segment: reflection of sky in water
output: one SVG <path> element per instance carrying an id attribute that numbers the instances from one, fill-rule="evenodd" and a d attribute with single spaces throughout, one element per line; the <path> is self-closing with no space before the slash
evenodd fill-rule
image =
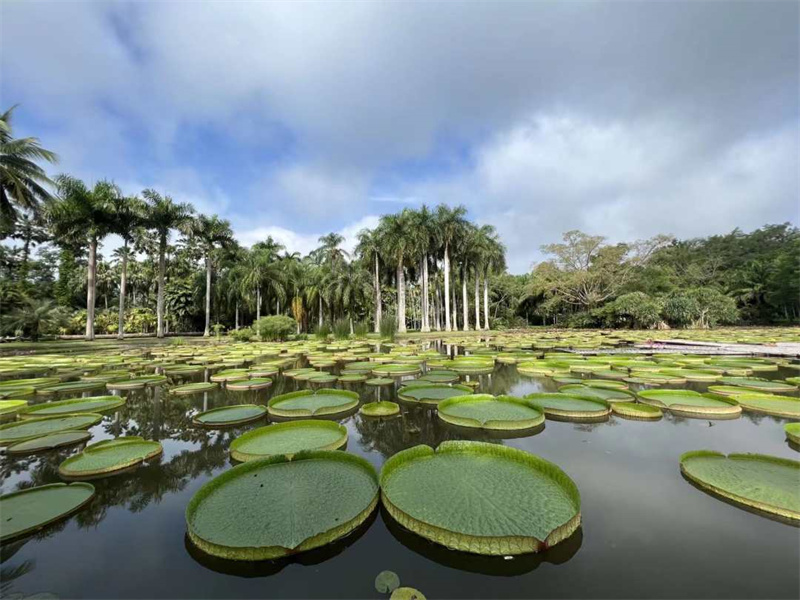
<path id="1" fill-rule="evenodd" d="M 454 553 L 401 530 L 381 512 L 355 535 L 318 552 L 277 563 L 242 565 L 193 558 L 185 545 L 184 508 L 199 486 L 231 465 L 227 450 L 232 439 L 253 426 L 217 432 L 191 427 L 191 417 L 201 410 L 245 402 L 265 403 L 270 396 L 297 389 L 298 384 L 278 377 L 272 389 L 248 392 L 218 392 L 178 397 L 156 390 L 125 392 L 130 402 L 92 429 L 93 441 L 125 434 L 161 440 L 165 451 L 159 461 L 131 473 L 96 481 L 97 498 L 86 510 L 32 538 L 2 547 L 2 595 L 48 591 L 63 597 L 375 597 L 372 580 L 381 569 L 396 570 L 403 584 L 417 587 L 429 597 L 793 597 L 800 595 L 800 535 L 796 528 L 736 508 L 695 489 L 681 477 L 677 461 L 684 451 L 704 448 L 728 452 L 757 452 L 798 459 L 784 441 L 783 420 L 745 413 L 737 420 L 686 419 L 668 415 L 655 424 L 614 418 L 604 423 L 583 424 L 547 421 L 544 431 L 530 437 L 506 439 L 447 426 L 430 409 L 403 406 L 403 417 L 381 420 L 350 416 L 342 421 L 348 430 L 348 451 L 364 456 L 378 469 L 389 455 L 422 442 L 434 446 L 446 439 L 471 439 L 504 444 L 530 451 L 558 464 L 576 481 L 582 496 L 583 527 L 574 537 L 544 554 L 506 561 Z M 0 458 L 3 493 L 25 485 L 58 482 L 57 467 L 70 450 L 38 457 Z M 558 389 L 552 380 L 520 377 L 513 366 L 499 365 L 491 376 L 479 376 L 482 392 L 517 395 Z M 356 386 L 365 401 L 395 398 L 394 389 Z M 784 378 L 797 372 L 764 373 L 767 378 Z M 704 392 L 706 384 L 682 386 Z"/>

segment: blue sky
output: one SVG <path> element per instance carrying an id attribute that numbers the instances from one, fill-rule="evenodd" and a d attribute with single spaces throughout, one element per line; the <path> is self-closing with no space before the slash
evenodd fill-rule
<path id="1" fill-rule="evenodd" d="M 800 145 L 800 13 L 796 2 L 559 2 L 320 3 L 44 2 L 14 0 L 0 4 L 0 107 L 21 104 L 15 116 L 17 135 L 35 135 L 62 157 L 58 169 L 87 179 L 112 178 L 131 194 L 150 186 L 230 220 L 241 240 L 249 244 L 272 234 L 293 250 L 310 251 L 320 234 L 341 230 L 350 240 L 361 227 L 375 225 L 380 214 L 423 203 L 463 203 L 477 222 L 495 224 L 507 247 L 511 271 L 524 272 L 541 257 L 539 246 L 558 240 L 564 231 L 577 228 L 621 242 L 663 233 L 687 237 L 754 228 L 771 222 L 798 221 Z"/>

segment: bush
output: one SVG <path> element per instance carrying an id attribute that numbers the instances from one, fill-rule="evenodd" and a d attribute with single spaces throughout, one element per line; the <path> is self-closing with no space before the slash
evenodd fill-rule
<path id="1" fill-rule="evenodd" d="M 713 287 L 695 288 L 688 291 L 688 297 L 695 301 L 700 311 L 694 325 L 701 328 L 714 327 L 719 324 L 734 324 L 739 321 L 740 315 L 735 300 Z"/>
<path id="2" fill-rule="evenodd" d="M 256 322 L 255 326 L 259 336 L 262 341 L 282 341 L 288 339 L 288 336 L 295 333 L 297 328 L 297 323 L 293 318 L 283 315 L 272 315 L 263 317 Z"/>
<path id="3" fill-rule="evenodd" d="M 350 334 L 350 323 L 348 319 L 344 318 L 341 318 L 334 321 L 333 326 L 333 334 L 335 339 L 348 339 Z"/>
<path id="4" fill-rule="evenodd" d="M 632 292 L 621 296 L 604 307 L 607 325 L 614 327 L 643 328 L 653 328 L 661 321 L 661 303 L 642 292 Z"/>
<path id="5" fill-rule="evenodd" d="M 395 315 L 387 313 L 382 316 L 379 327 L 381 338 L 385 339 L 391 342 L 394 341 L 397 330 L 397 319 Z"/>
<path id="6" fill-rule="evenodd" d="M 364 338 L 368 336 L 369 330 L 369 324 L 365 321 L 360 321 L 355 324 L 354 329 L 354 333 L 356 338 Z"/>
<path id="7" fill-rule="evenodd" d="M 215 337 L 219 339 L 221 335 L 225 330 L 225 326 L 220 323 L 215 323 L 211 328 L 215 336 Z"/>
<path id="8" fill-rule="evenodd" d="M 253 338 L 254 332 L 251 327 L 245 327 L 240 329 L 231 331 L 230 336 L 234 341 L 239 342 L 248 342 Z"/>
<path id="9" fill-rule="evenodd" d="M 697 320 L 700 316 L 700 308 L 696 300 L 682 293 L 672 293 L 665 299 L 661 313 L 665 321 L 672 327 L 687 327 Z"/>
<path id="10" fill-rule="evenodd" d="M 327 323 L 323 323 L 322 325 L 318 326 L 315 332 L 316 337 L 321 340 L 327 340 L 329 335 L 331 334 L 331 326 Z"/>

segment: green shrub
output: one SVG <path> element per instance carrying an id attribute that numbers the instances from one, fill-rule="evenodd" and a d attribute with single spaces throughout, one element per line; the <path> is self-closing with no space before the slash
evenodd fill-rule
<path id="1" fill-rule="evenodd" d="M 369 330 L 369 324 L 365 321 L 360 321 L 355 324 L 354 329 L 354 334 L 356 338 L 364 338 L 368 336 Z"/>
<path id="2" fill-rule="evenodd" d="M 327 340 L 329 335 L 331 334 L 331 329 L 330 325 L 326 322 L 322 323 L 324 324 L 318 326 L 315 332 L 316 337 L 321 340 Z"/>
<path id="3" fill-rule="evenodd" d="M 259 336 L 262 341 L 282 341 L 288 339 L 289 335 L 294 334 L 297 328 L 297 323 L 293 318 L 283 315 L 272 315 L 263 317 L 256 322 L 255 326 Z"/>
<path id="4" fill-rule="evenodd" d="M 700 317 L 700 308 L 696 300 L 680 292 L 668 295 L 664 302 L 661 314 L 666 322 L 672 327 L 687 327 Z"/>
<path id="5" fill-rule="evenodd" d="M 254 332 L 251 327 L 245 327 L 240 329 L 231 331 L 230 336 L 234 341 L 239 342 L 248 342 L 253 338 Z"/>
<path id="6" fill-rule="evenodd" d="M 379 330 L 382 338 L 391 342 L 394 341 L 397 330 L 397 320 L 395 315 L 387 313 L 382 316 L 379 326 Z"/>
<path id="7" fill-rule="evenodd" d="M 332 330 L 335 339 L 348 339 L 350 334 L 350 321 L 346 318 L 340 318 L 334 321 Z"/>
<path id="8" fill-rule="evenodd" d="M 620 296 L 602 308 L 605 317 L 606 325 L 613 327 L 642 328 L 653 328 L 661 321 L 661 303 L 642 292 L 633 292 Z"/>
<path id="9" fill-rule="evenodd" d="M 214 334 L 217 338 L 220 338 L 221 334 L 225 331 L 225 326 L 220 323 L 215 323 L 211 328 Z"/>

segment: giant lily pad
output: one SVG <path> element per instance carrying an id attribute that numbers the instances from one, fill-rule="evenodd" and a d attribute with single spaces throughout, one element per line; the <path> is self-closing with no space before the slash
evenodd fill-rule
<path id="1" fill-rule="evenodd" d="M 71 399 L 52 402 L 30 406 L 20 411 L 20 417 L 23 419 L 28 419 L 40 417 L 92 412 L 90 413 L 101 413 L 118 408 L 126 403 L 126 399 L 118 396 L 98 396 L 92 397 Z"/>
<path id="2" fill-rule="evenodd" d="M 616 415 L 626 418 L 638 420 L 658 420 L 662 418 L 662 411 L 659 407 L 652 405 L 633 402 L 613 402 L 611 405 L 612 412 Z"/>
<path id="3" fill-rule="evenodd" d="M 529 453 L 510 447 L 477 442 L 448 441 L 442 443 L 435 452 L 430 446 L 420 445 L 398 453 L 386 461 L 381 473 L 382 500 L 390 515 L 406 528 L 430 540 L 456 550 L 489 555 L 511 555 L 541 551 L 569 537 L 580 525 L 580 495 L 573 481 L 556 465 Z"/>
<path id="4" fill-rule="evenodd" d="M 361 407 L 360 412 L 363 415 L 369 417 L 386 417 L 395 416 L 400 414 L 400 408 L 397 403 L 388 401 L 380 401 L 365 404 Z"/>
<path id="5" fill-rule="evenodd" d="M 84 451 L 63 461 L 59 467 L 59 474 L 62 478 L 71 480 L 78 479 L 83 480 L 109 476 L 132 468 L 145 461 L 161 455 L 163 449 L 159 441 L 149 441 L 137 436 L 130 436 L 109 440 L 104 440 L 87 446 Z"/>
<path id="6" fill-rule="evenodd" d="M 220 371 L 210 377 L 211 382 L 228 382 L 245 380 L 249 379 L 250 375 L 246 369 L 232 369 Z"/>
<path id="7" fill-rule="evenodd" d="M 800 445 L 800 423 L 789 423 L 784 426 L 785 433 L 788 440 L 789 441 L 797 445 Z"/>
<path id="8" fill-rule="evenodd" d="M 27 400 L 17 399 L 10 399 L 8 400 L 0 400 L 0 418 L 7 417 L 12 417 L 18 413 L 22 409 L 27 406 L 28 402 Z"/>
<path id="9" fill-rule="evenodd" d="M 580 396 L 595 399 L 600 399 L 610 403 L 619 402 L 631 402 L 635 400 L 635 396 L 631 393 L 619 388 L 611 388 L 581 385 L 566 385 L 559 388 L 559 392 L 576 396 Z"/>
<path id="10" fill-rule="evenodd" d="M 546 416 L 557 419 L 580 420 L 594 420 L 606 418 L 612 412 L 609 405 L 606 401 L 599 399 L 560 393 L 535 393 L 527 395 L 524 399 L 530 404 L 543 411 Z"/>
<path id="11" fill-rule="evenodd" d="M 254 429 L 236 438 L 230 445 L 231 456 L 236 460 L 243 462 L 264 458 L 275 455 L 286 455 L 291 457 L 301 451 L 314 450 L 338 450 L 347 443 L 347 428 L 332 421 L 316 420 L 300 420 L 291 422 L 279 423 Z"/>
<path id="12" fill-rule="evenodd" d="M 472 388 L 464 385 L 432 384 L 414 384 L 416 385 L 404 386 L 398 392 L 398 397 L 408 402 L 418 402 L 424 404 L 435 405 L 445 399 L 472 393 Z"/>
<path id="13" fill-rule="evenodd" d="M 526 401 L 522 399 L 503 395 L 495 397 L 488 394 L 478 394 L 453 397 L 442 401 L 438 406 L 438 415 L 442 420 L 458 426 L 498 430 L 524 430 L 539 426 L 544 422 L 544 414 L 538 409 L 533 407 Z"/>
<path id="14" fill-rule="evenodd" d="M 674 413 L 689 416 L 716 417 L 735 417 L 741 413 L 741 408 L 736 401 L 717 394 L 702 394 L 689 390 L 645 390 L 638 393 L 642 402 L 667 409 Z"/>
<path id="15" fill-rule="evenodd" d="M 106 385 L 104 381 L 77 381 L 73 382 L 60 383 L 37 389 L 36 393 L 40 395 L 49 395 L 63 393 L 81 393 L 102 388 Z"/>
<path id="16" fill-rule="evenodd" d="M 768 394 L 752 393 L 746 393 L 741 395 L 736 395 L 734 398 L 745 411 L 790 418 L 800 418 L 800 398 Z"/>
<path id="17" fill-rule="evenodd" d="M 316 391 L 308 390 L 297 391 L 273 397 L 268 403 L 268 410 L 271 415 L 289 418 L 299 418 L 313 416 L 329 416 L 348 412 L 358 405 L 359 397 L 357 393 L 349 391 L 323 388 Z"/>
<path id="18" fill-rule="evenodd" d="M 684 475 L 703 489 L 737 503 L 769 513 L 800 522 L 800 462 L 761 454 L 731 454 L 727 456 L 713 451 L 701 450 L 684 453 L 680 461 L 681 470 Z"/>
<path id="19" fill-rule="evenodd" d="M 84 413 L 80 414 L 38 418 L 0 425 L 0 446 L 28 440 L 62 431 L 89 428 L 102 420 L 102 416 L 94 413 Z"/>
<path id="20" fill-rule="evenodd" d="M 395 377 L 418 374 L 421 370 L 420 366 L 415 364 L 398 364 L 391 363 L 387 364 L 381 364 L 373 368 L 372 373 L 377 376 L 391 376 Z"/>
<path id="21" fill-rule="evenodd" d="M 193 423 L 206 427 L 226 427 L 239 425 L 255 421 L 264 417 L 267 412 L 267 408 L 261 405 L 249 404 L 241 404 L 227 406 L 216 408 L 197 414 L 193 419 Z"/>
<path id="22" fill-rule="evenodd" d="M 233 391 L 246 391 L 263 389 L 272 385 L 272 379 L 265 377 L 261 378 L 254 378 L 246 380 L 233 381 L 226 384 L 226 389 Z"/>
<path id="23" fill-rule="evenodd" d="M 446 370 L 433 370 L 420 377 L 421 380 L 433 383 L 452 383 L 458 381 L 460 377 L 460 375 L 454 371 Z"/>
<path id="24" fill-rule="evenodd" d="M 224 472 L 201 487 L 188 504 L 186 515 L 189 537 L 195 545 L 208 554 L 229 559 L 248 560 L 272 559 L 322 546 L 348 534 L 365 521 L 377 505 L 379 494 L 378 478 L 374 469 L 365 459 L 344 452 L 328 451 L 314 451 L 297 453 L 291 461 L 283 455 L 247 462 Z"/>
<path id="25" fill-rule="evenodd" d="M 191 383 L 175 387 L 170 390 L 170 393 L 177 395 L 190 395 L 199 393 L 203 393 L 215 390 L 218 388 L 218 384 L 214 382 L 198 382 L 196 383 Z"/>
<path id="26" fill-rule="evenodd" d="M 94 486 L 87 483 L 74 483 L 69 485 L 62 483 L 56 483 L 26 489 L 0 496 L 0 543 L 34 532 L 70 515 L 91 501 L 95 492 Z"/>
<path id="27" fill-rule="evenodd" d="M 764 392 L 793 392 L 798 390 L 797 386 L 787 383 L 779 381 L 774 381 L 756 378 L 736 377 L 725 377 L 719 380 L 724 384 L 738 386 L 746 389 Z"/>
<path id="28" fill-rule="evenodd" d="M 87 431 L 71 431 L 63 431 L 21 442 L 15 443 L 7 447 L 6 452 L 11 455 L 26 455 L 44 452 L 81 443 L 89 440 L 93 436 Z"/>
<path id="29" fill-rule="evenodd" d="M 106 383 L 107 390 L 124 390 L 139 389 L 152 386 L 161 385 L 167 383 L 167 377 L 163 375 L 152 375 L 123 380 Z"/>

